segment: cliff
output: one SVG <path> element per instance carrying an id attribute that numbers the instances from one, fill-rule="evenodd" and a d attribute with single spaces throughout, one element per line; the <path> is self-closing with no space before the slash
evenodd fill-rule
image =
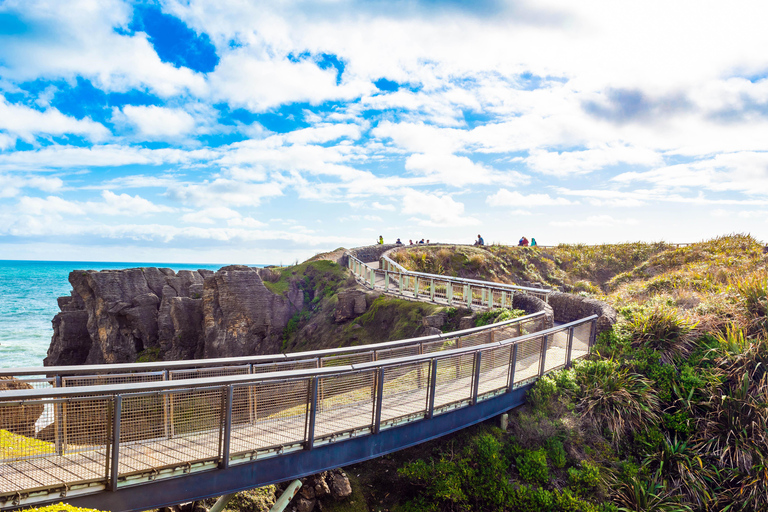
<path id="1" fill-rule="evenodd" d="M 165 268 L 141 268 L 99 271 L 73 271 L 68 278 L 73 288 L 70 296 L 59 298 L 60 311 L 53 320 L 54 333 L 44 365 L 57 365 L 133 362 L 143 353 L 149 353 L 166 360 L 234 356 L 279 352 L 282 333 L 290 318 L 303 307 L 304 294 L 294 282 L 288 283 L 284 293 L 274 293 L 267 288 L 260 274 L 271 271 L 241 266 L 229 266 L 214 272 L 206 270 L 176 272 Z"/>

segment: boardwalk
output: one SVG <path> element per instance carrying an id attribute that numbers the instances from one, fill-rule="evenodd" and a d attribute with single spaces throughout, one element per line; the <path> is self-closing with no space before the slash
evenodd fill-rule
<path id="1" fill-rule="evenodd" d="M 328 356 L 328 366 L 316 359 L 318 367 L 266 373 L 227 374 L 226 366 L 210 369 L 197 378 L 145 381 L 127 376 L 121 384 L 96 385 L 0 392 L 0 418 L 8 418 L 34 407 L 44 411 L 36 423 L 37 439 L 6 431 L 0 454 L 0 509 L 60 500 L 112 509 L 134 510 L 218 494 L 306 474 L 371 457 L 420 442 L 476 422 L 522 402 L 526 387 L 537 377 L 587 354 L 594 334 L 594 316 L 581 321 L 531 333 L 519 323 L 479 329 L 453 340 L 410 340 L 389 354 L 360 349 L 354 355 Z M 92 384 L 97 380 L 82 377 L 82 384 Z M 129 492 L 141 483 L 142 493 Z M 210 475 L 201 481 L 196 475 Z"/>

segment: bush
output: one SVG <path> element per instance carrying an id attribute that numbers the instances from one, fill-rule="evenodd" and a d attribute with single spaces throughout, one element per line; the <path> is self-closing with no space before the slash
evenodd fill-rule
<path id="1" fill-rule="evenodd" d="M 551 461 L 553 466 L 557 468 L 563 468 L 566 464 L 566 453 L 562 441 L 555 438 L 549 438 L 545 444 L 548 456 Z"/>
<path id="2" fill-rule="evenodd" d="M 614 441 L 618 441 L 619 437 L 626 432 L 640 430 L 646 423 L 657 421 L 658 398 L 649 380 L 620 366 L 616 361 L 610 360 L 581 361 L 575 365 L 576 377 L 580 387 L 577 408 L 586 417 L 598 425 L 607 429 L 615 435 Z"/>
<path id="3" fill-rule="evenodd" d="M 696 324 L 683 319 L 673 310 L 669 308 L 658 307 L 649 312 L 642 312 L 635 315 L 628 326 L 628 330 L 636 344 L 661 352 L 665 360 L 669 361 L 672 357 L 685 355 L 690 351 L 691 339 L 689 335 Z"/>
<path id="4" fill-rule="evenodd" d="M 518 458 L 516 462 L 518 471 L 522 479 L 527 482 L 544 484 L 548 482 L 549 478 L 549 471 L 547 463 L 547 452 L 544 448 L 537 450 L 526 450 L 522 456 Z"/>
<path id="5" fill-rule="evenodd" d="M 587 461 L 581 461 L 581 468 L 577 468 L 573 467 L 568 469 L 569 480 L 572 488 L 573 487 L 578 489 L 583 488 L 595 489 L 600 483 L 600 474 L 599 467 L 594 463 Z"/>

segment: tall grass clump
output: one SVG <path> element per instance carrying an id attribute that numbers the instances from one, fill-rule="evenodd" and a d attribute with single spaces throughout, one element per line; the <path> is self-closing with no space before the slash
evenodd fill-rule
<path id="1" fill-rule="evenodd" d="M 768 274 L 763 270 L 743 277 L 735 281 L 733 284 L 741 299 L 747 316 L 747 321 L 750 331 L 768 331 Z"/>
<path id="2" fill-rule="evenodd" d="M 634 344 L 660 352 L 664 360 L 668 362 L 674 357 L 685 356 L 690 352 L 692 338 L 691 333 L 697 324 L 682 317 L 673 308 L 658 307 L 652 310 L 635 312 L 627 328 L 631 336 Z"/>
<path id="3" fill-rule="evenodd" d="M 593 360 L 576 363 L 575 374 L 579 389 L 576 393 L 578 400 L 576 406 L 578 411 L 600 428 L 606 428 L 613 436 L 614 442 L 618 442 L 625 434 L 642 429 L 647 423 L 658 421 L 659 400 L 650 380 L 623 367 L 616 360 Z"/>

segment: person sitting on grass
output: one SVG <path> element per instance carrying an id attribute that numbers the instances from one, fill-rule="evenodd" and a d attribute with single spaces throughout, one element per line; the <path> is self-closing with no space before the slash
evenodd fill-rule
<path id="1" fill-rule="evenodd" d="M 480 234 L 479 233 L 476 241 L 474 245 L 478 246 L 482 246 L 484 245 L 484 241 Z"/>

